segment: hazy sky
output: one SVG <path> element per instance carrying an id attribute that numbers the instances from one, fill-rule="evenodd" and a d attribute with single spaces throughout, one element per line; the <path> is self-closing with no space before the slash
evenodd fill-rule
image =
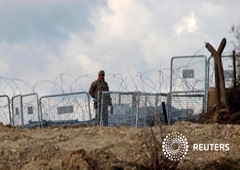
<path id="1" fill-rule="evenodd" d="M 96 75 L 99 69 L 103 69 L 108 73 L 115 73 L 128 74 L 128 72 L 134 73 L 165 68 L 170 68 L 170 57 L 200 54 L 209 56 L 210 54 L 204 47 L 206 42 L 210 42 L 213 46 L 217 48 L 222 38 L 226 37 L 228 42 L 224 52 L 228 54 L 234 49 L 230 42 L 233 36 L 229 32 L 232 25 L 240 23 L 239 0 L 200 0 L 198 1 L 188 0 L 81 0 L 0 0 L 0 73 L 1 77 L 18 78 L 33 83 L 39 80 L 53 80 L 61 73 L 65 72 L 75 76 L 86 74 L 92 74 Z"/>

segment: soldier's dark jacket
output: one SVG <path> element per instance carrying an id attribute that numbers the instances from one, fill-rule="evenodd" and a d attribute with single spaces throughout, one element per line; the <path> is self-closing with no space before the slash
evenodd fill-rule
<path id="1" fill-rule="evenodd" d="M 94 81 L 94 83 L 93 81 L 89 90 L 89 94 L 90 94 L 92 98 L 97 99 L 98 99 L 98 91 L 109 91 L 109 88 L 107 82 L 106 82 L 103 80 L 98 79 Z"/>
<path id="2" fill-rule="evenodd" d="M 96 103 L 98 98 L 98 91 L 109 91 L 109 88 L 107 82 L 104 80 L 97 79 L 96 81 L 95 79 L 94 83 L 93 81 L 89 90 L 89 93 L 94 100 L 95 98 L 94 102 L 95 108 L 97 107 Z M 111 99 L 109 94 L 106 94 L 104 97 L 104 103 L 109 104 L 111 104 Z"/>

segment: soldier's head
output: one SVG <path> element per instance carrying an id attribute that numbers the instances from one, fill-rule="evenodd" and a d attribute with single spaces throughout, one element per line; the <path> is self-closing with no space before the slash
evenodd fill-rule
<path id="1" fill-rule="evenodd" d="M 105 72 L 102 70 L 101 69 L 98 73 L 98 78 L 102 80 L 103 80 L 105 76 Z"/>

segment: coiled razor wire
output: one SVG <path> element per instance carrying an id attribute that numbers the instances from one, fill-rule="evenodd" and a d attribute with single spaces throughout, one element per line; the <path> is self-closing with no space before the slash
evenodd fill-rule
<path id="1" fill-rule="evenodd" d="M 88 91 L 89 88 L 92 82 L 97 79 L 96 75 L 87 74 L 83 74 L 77 77 L 76 77 L 69 73 L 62 73 L 58 75 L 54 80 L 40 80 L 34 83 L 31 83 L 25 80 L 21 79 L 2 77 L 0 77 L 0 94 L 2 94 L 10 96 L 14 96 L 18 94 L 36 93 L 43 94 L 48 94 L 71 93 L 81 91 Z M 130 74 L 124 77 L 121 73 L 110 73 L 106 74 L 106 80 L 109 84 L 110 90 L 115 91 L 127 91 L 125 92 L 133 91 L 154 92 L 156 93 L 162 91 L 166 92 L 169 88 L 169 78 L 168 74 L 164 72 L 170 69 L 164 69 L 162 70 L 151 70 L 141 73 L 134 74 Z"/>

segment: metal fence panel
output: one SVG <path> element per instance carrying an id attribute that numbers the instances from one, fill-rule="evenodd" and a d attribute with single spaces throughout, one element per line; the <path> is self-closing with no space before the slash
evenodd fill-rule
<path id="1" fill-rule="evenodd" d="M 168 109 L 169 113 L 170 123 L 172 123 L 176 120 L 189 120 L 193 116 L 199 115 L 201 113 L 206 109 L 208 85 L 207 78 L 207 60 L 206 56 L 184 56 L 180 57 L 173 57 L 171 61 L 171 71 L 170 84 L 169 107 Z"/>
<path id="2" fill-rule="evenodd" d="M 15 95 L 17 96 L 13 96 L 12 99 L 12 121 L 14 126 L 22 126 L 23 124 L 22 106 L 21 103 L 21 95 Z"/>
<path id="3" fill-rule="evenodd" d="M 208 111 L 213 111 L 211 110 L 214 109 L 217 99 L 216 101 L 215 83 L 215 78 L 214 57 L 210 57 L 208 60 Z M 229 88 L 233 86 L 233 56 L 231 55 L 227 55 L 229 56 L 221 56 L 223 68 L 224 76 L 225 80 L 225 84 L 226 88 Z M 236 56 L 236 66 L 239 62 L 240 57 L 238 56 Z M 237 70 L 237 75 L 239 75 L 239 70 Z"/>
<path id="4" fill-rule="evenodd" d="M 199 114 L 203 113 L 204 109 L 204 99 L 205 95 L 200 93 L 191 93 L 187 92 L 189 93 L 181 93 L 183 94 L 177 93 L 172 93 L 171 98 L 171 106 L 170 110 L 171 114 L 170 119 L 170 124 L 172 124 L 176 121 L 196 119 L 198 118 Z"/>
<path id="5" fill-rule="evenodd" d="M 12 124 L 11 121 L 11 115 L 10 102 L 10 98 L 6 95 L 0 95 L 0 123 L 1 121 L 4 125 L 11 124 Z"/>
<path id="6" fill-rule="evenodd" d="M 82 123 L 83 124 L 87 124 L 91 123 L 92 116 L 90 110 L 90 98 L 87 92 L 78 92 L 76 93 L 67 93 L 63 94 L 55 95 L 44 96 L 40 98 L 40 104 L 41 122 L 43 126 L 47 123 L 47 126 L 62 125 Z"/>
<path id="7" fill-rule="evenodd" d="M 27 128 L 32 128 L 41 126 L 40 125 L 39 108 L 39 101 L 38 94 L 36 93 L 32 93 L 30 94 L 26 94 L 21 96 L 21 100 L 23 115 L 23 126 Z"/>
<path id="8" fill-rule="evenodd" d="M 100 125 L 117 126 L 129 126 L 142 127 L 157 124 L 157 117 L 160 117 L 164 123 L 161 102 L 167 102 L 167 94 L 150 93 L 136 92 L 108 92 L 104 91 L 101 96 L 102 96 L 100 105 L 100 109 L 99 113 L 101 118 L 100 121 Z M 109 102 L 105 96 L 109 96 L 110 94 L 112 105 L 112 109 L 104 106 L 108 106 Z"/>
<path id="9" fill-rule="evenodd" d="M 103 92 L 102 97 L 103 95 L 102 100 L 100 105 L 101 109 L 99 109 L 99 114 L 101 118 L 101 123 L 99 124 L 103 125 L 105 123 L 102 121 L 107 121 L 109 126 L 135 126 L 136 122 L 136 115 L 135 115 L 137 107 L 136 98 L 136 94 L 131 92 L 119 93 L 121 92 Z M 109 106 L 105 103 L 109 103 L 104 96 L 107 96 L 110 95 L 112 104 L 113 105 L 111 113 L 109 115 L 109 108 L 106 106 Z"/>
<path id="10" fill-rule="evenodd" d="M 184 56 L 182 57 L 173 57 L 171 61 L 171 67 L 170 92 L 176 92 L 181 91 L 179 92 L 186 91 L 202 91 L 204 92 L 206 88 L 207 68 L 207 61 L 206 56 Z"/>
<path id="11" fill-rule="evenodd" d="M 224 70 L 225 85 L 227 89 L 233 85 L 233 59 L 232 55 L 228 55 L 230 56 L 224 56 L 220 57 L 222 58 L 223 72 Z M 214 64 L 214 57 L 210 57 L 208 60 L 208 86 L 211 87 L 215 87 L 215 81 Z"/>
<path id="12" fill-rule="evenodd" d="M 157 93 L 140 93 L 139 96 L 139 113 L 138 117 L 137 126 L 143 127 L 146 126 L 154 125 L 157 123 L 159 123 L 160 119 L 162 124 L 164 122 L 164 118 L 162 108 L 162 102 L 167 102 L 167 94 Z"/>

